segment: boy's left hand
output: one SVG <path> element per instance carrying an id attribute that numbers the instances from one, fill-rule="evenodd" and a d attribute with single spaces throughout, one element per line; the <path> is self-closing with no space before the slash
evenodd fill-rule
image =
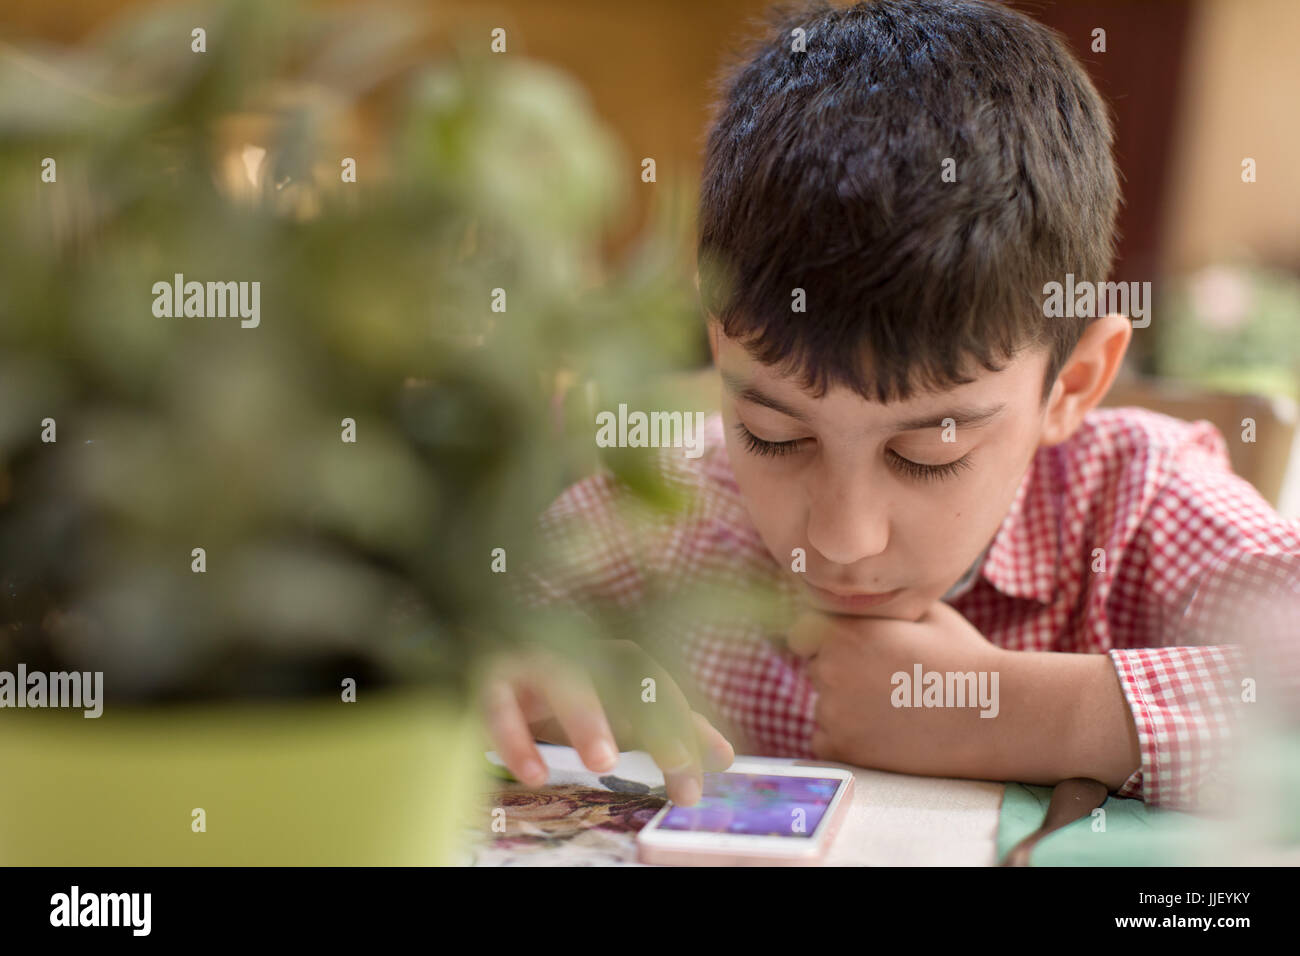
<path id="1" fill-rule="evenodd" d="M 958 611 L 938 601 L 918 621 L 833 615 L 810 611 L 799 618 L 787 638 L 790 649 L 805 660 L 808 677 L 818 693 L 812 746 L 817 758 L 900 772 L 950 776 L 982 776 L 982 750 L 996 741 L 997 719 L 981 718 L 979 705 L 962 707 L 894 707 L 890 700 L 895 690 L 892 675 L 903 671 L 911 678 L 918 663 L 924 672 L 997 672 L 1007 664 L 1013 653 L 992 645 Z"/>

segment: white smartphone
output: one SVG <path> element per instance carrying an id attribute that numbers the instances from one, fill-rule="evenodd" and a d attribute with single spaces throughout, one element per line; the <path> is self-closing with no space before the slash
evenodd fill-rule
<path id="1" fill-rule="evenodd" d="M 820 865 L 849 807 L 854 781 L 851 771 L 838 768 L 736 762 L 725 772 L 703 774 L 703 798 L 691 808 L 667 803 L 638 834 L 638 859 L 644 863 L 676 865 L 730 866 L 741 865 Z"/>

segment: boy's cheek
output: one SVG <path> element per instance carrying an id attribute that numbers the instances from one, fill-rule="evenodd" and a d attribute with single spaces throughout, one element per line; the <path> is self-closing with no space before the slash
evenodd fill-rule
<path id="1" fill-rule="evenodd" d="M 775 483 L 769 480 L 745 480 L 740 468 L 734 468 L 742 499 L 751 520 L 764 544 L 777 562 L 791 572 L 800 567 L 806 568 L 810 562 L 809 549 L 804 537 L 801 512 L 797 503 L 798 498 L 786 484 Z M 796 547 L 803 550 L 803 560 L 797 561 Z"/>
<path id="2" fill-rule="evenodd" d="M 796 497 L 787 482 L 782 482 L 754 467 L 749 454 L 728 444 L 728 450 L 732 466 L 732 472 L 738 487 L 741 499 L 753 523 L 763 534 L 764 542 L 772 546 L 772 531 L 777 528 L 784 528 L 793 524 L 791 501 Z"/>

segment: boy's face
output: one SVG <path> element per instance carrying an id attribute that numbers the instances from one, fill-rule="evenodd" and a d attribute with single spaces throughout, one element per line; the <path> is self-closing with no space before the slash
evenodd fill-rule
<path id="1" fill-rule="evenodd" d="M 816 400 L 792 380 L 753 360 L 740 344 L 726 338 L 715 322 L 711 328 L 717 364 L 723 379 L 723 412 L 729 457 L 749 513 L 770 553 L 799 583 L 813 605 L 826 612 L 917 620 L 960 579 L 997 532 L 1041 439 L 1047 409 L 1041 400 L 1049 352 L 1044 348 L 1023 351 L 999 373 L 980 369 L 972 383 L 886 405 L 869 402 L 850 390 L 837 387 Z M 805 551 L 806 571 L 793 572 L 795 548 Z"/>

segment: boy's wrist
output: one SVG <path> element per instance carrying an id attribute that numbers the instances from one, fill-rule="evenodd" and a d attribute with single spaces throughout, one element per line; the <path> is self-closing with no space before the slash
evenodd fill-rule
<path id="1" fill-rule="evenodd" d="M 1004 685 L 1010 691 L 1009 712 L 1013 725 L 1009 731 L 1021 753 L 1028 758 L 1022 779 L 1055 783 L 1075 776 L 1096 779 L 1115 791 L 1140 767 L 1141 757 L 1133 717 L 1109 655 L 1006 651 Z"/>

